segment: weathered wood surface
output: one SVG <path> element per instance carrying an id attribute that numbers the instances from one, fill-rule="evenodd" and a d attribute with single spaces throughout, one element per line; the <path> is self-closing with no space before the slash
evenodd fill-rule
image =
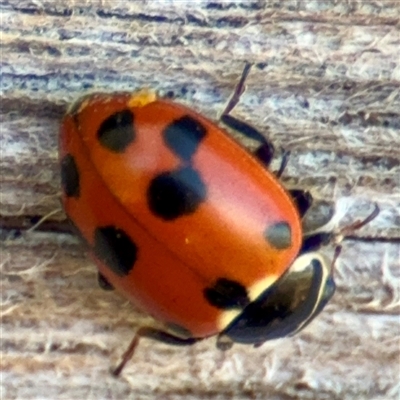
<path id="1" fill-rule="evenodd" d="M 2 399 L 298 399 L 399 399 L 399 385 L 400 223 L 400 4 L 396 1 L 228 1 L 41 1 L 1 0 L 2 53 L 1 165 L 2 315 Z M 239 345 L 225 354 L 216 350 L 212 338 L 189 349 L 172 348 L 145 340 L 119 380 L 110 377 L 108 368 L 116 363 L 137 326 L 150 320 L 114 293 L 105 293 L 96 286 L 95 269 L 76 240 L 65 231 L 59 200 L 59 175 L 57 165 L 57 137 L 60 118 L 69 103 L 89 90 L 132 90 L 146 86 L 173 93 L 178 100 L 214 118 L 224 106 L 246 60 L 256 64 L 248 80 L 248 89 L 235 113 L 264 131 L 275 143 L 293 151 L 284 178 L 287 185 L 311 188 L 315 198 L 336 206 L 340 225 L 367 215 L 375 202 L 380 206 L 381 215 L 345 243 L 337 271 L 338 292 L 324 313 L 297 337 L 267 343 L 258 350 Z M 33 222 L 48 214 L 50 219 L 33 232 L 26 232 Z"/>

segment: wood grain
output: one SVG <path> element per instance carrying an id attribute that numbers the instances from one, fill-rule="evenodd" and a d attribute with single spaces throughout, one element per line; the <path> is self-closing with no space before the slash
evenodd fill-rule
<path id="1" fill-rule="evenodd" d="M 2 75 L 0 195 L 2 288 L 1 387 L 3 399 L 314 399 L 399 399 L 400 263 L 400 4 L 396 1 L 348 0 L 326 1 L 128 1 L 62 0 L 52 1 L 0 0 L 2 45 L 1 60 Z M 291 150 L 291 157 L 283 179 L 287 186 L 311 189 L 315 198 L 329 210 L 334 206 L 340 226 L 366 216 L 377 202 L 382 212 L 373 222 L 345 241 L 337 269 L 338 292 L 321 316 L 296 337 L 267 343 L 259 349 L 237 346 L 225 354 L 216 350 L 213 338 L 188 349 L 174 348 L 144 340 L 120 379 L 110 377 L 109 368 L 115 365 L 137 327 L 152 320 L 116 294 L 103 292 L 96 286 L 95 269 L 77 240 L 68 233 L 59 200 L 59 174 L 57 162 L 57 138 L 60 120 L 69 103 L 89 91 L 133 90 L 144 87 L 151 87 L 213 118 L 218 117 L 242 70 L 245 60 L 255 63 L 241 101 L 234 115 L 251 122 L 278 146 Z M 33 231 L 27 230 L 45 215 L 48 219 Z M 317 206 L 314 218 L 325 209 Z M 254 143 L 244 142 L 251 149 Z"/>

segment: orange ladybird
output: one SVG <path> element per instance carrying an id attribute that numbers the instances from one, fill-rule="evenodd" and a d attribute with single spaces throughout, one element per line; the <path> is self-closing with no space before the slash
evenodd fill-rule
<path id="1" fill-rule="evenodd" d="M 248 152 L 215 123 L 185 106 L 160 98 L 149 92 L 103 94 L 98 92 L 85 97 L 73 105 L 63 119 L 60 138 L 60 157 L 63 194 L 62 201 L 67 215 L 89 248 L 99 271 L 99 279 L 103 286 L 116 288 L 130 300 L 165 325 L 165 331 L 148 327 L 140 328 L 115 373 L 119 373 L 132 354 L 140 337 L 147 337 L 178 345 L 189 345 L 209 336 L 218 335 L 218 348 L 227 348 L 235 342 L 259 345 L 267 340 L 292 334 L 299 330 L 320 312 L 334 292 L 331 263 L 313 251 L 327 241 L 326 235 L 316 234 L 304 240 L 300 219 L 311 205 L 311 196 L 298 190 L 290 192 L 284 189 L 277 176 L 266 168 L 273 154 L 273 147 L 256 129 L 229 115 L 244 89 L 244 82 L 251 66 L 247 64 L 231 100 L 221 117 L 221 122 L 262 143 L 256 156 Z"/>

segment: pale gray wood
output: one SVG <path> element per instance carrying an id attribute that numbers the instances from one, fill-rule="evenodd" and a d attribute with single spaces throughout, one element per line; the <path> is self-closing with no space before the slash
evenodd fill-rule
<path id="1" fill-rule="evenodd" d="M 399 30 L 400 4 L 396 1 L 213 1 L 40 1 L 1 0 L 2 66 L 1 149 L 0 169 L 1 179 L 0 212 L 3 224 L 24 230 L 30 225 L 29 217 L 50 215 L 53 232 L 25 234 L 13 240 L 8 229 L 2 237 L 1 263 L 5 280 L 2 289 L 2 387 L 4 399 L 246 399 L 399 399 L 400 205 L 400 37 Z M 225 354 L 215 350 L 213 338 L 188 349 L 176 349 L 145 340 L 119 380 L 110 377 L 108 369 L 117 362 L 137 326 L 151 320 L 114 293 L 106 293 L 97 288 L 94 267 L 74 238 L 61 233 L 57 223 L 65 218 L 60 210 L 57 138 L 60 120 L 68 104 L 88 91 L 134 90 L 146 86 L 164 93 L 174 92 L 178 100 L 211 117 L 218 118 L 246 61 L 254 62 L 247 90 L 234 114 L 256 125 L 277 145 L 293 151 L 283 179 L 288 186 L 311 189 L 315 198 L 336 206 L 340 226 L 366 216 L 377 202 L 381 215 L 346 242 L 337 267 L 338 292 L 324 313 L 297 337 L 267 343 L 258 350 L 239 345 Z"/>

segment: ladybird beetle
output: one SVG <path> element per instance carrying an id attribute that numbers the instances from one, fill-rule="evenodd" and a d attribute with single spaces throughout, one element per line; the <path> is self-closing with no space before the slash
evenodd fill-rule
<path id="1" fill-rule="evenodd" d="M 114 374 L 118 375 L 132 355 L 140 337 L 146 337 L 176 345 L 190 345 L 204 338 L 218 334 L 217 347 L 227 349 L 235 342 L 258 346 L 268 340 L 294 334 L 301 329 L 323 309 L 335 290 L 332 264 L 314 250 L 332 240 L 332 233 L 303 234 L 301 220 L 313 201 L 310 194 L 299 190 L 285 191 L 276 175 L 267 169 L 275 148 L 254 128 L 230 115 L 244 90 L 244 84 L 252 64 L 246 64 L 240 80 L 220 119 L 222 123 L 261 143 L 255 154 L 251 154 L 235 141 L 219 126 L 185 106 L 160 98 L 148 91 L 133 93 L 91 94 L 74 103 L 63 119 L 59 141 L 62 187 L 62 202 L 68 217 L 87 245 L 99 270 L 99 284 L 106 289 L 117 288 L 132 302 L 165 325 L 164 331 L 147 326 L 139 329 Z M 364 225 L 375 216 L 375 212 L 358 226 Z M 278 177 L 288 160 L 285 156 Z"/>

